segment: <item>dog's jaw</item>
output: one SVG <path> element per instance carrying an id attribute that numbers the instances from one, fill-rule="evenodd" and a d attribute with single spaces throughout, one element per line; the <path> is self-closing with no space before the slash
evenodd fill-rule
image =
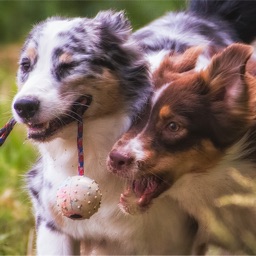
<path id="1" fill-rule="evenodd" d="M 153 175 L 148 176 L 144 176 L 127 182 L 127 186 L 124 191 L 121 195 L 119 205 L 122 211 L 133 215 L 134 214 L 145 212 L 151 204 L 153 199 L 157 197 L 162 193 L 169 188 L 169 184 L 163 179 Z"/>

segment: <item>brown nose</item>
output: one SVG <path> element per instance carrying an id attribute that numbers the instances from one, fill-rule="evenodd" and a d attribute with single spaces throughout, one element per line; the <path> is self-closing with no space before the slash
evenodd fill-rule
<path id="1" fill-rule="evenodd" d="M 130 156 L 126 154 L 121 153 L 116 150 L 112 150 L 109 156 L 110 162 L 111 167 L 115 170 L 119 171 L 124 169 L 130 165 L 133 161 L 133 158 Z"/>

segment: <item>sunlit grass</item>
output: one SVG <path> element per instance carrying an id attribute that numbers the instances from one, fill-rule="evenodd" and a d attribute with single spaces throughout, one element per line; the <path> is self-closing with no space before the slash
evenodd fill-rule
<path id="1" fill-rule="evenodd" d="M 27 248 L 29 232 L 33 227 L 33 220 L 30 201 L 24 188 L 25 185 L 23 177 L 25 173 L 30 167 L 35 160 L 36 155 L 34 150 L 30 144 L 26 142 L 26 136 L 24 128 L 20 125 L 16 125 L 3 146 L 0 149 L 0 255 L 21 255 L 27 254 Z M 0 46 L 0 126 L 2 127 L 11 117 L 11 105 L 12 99 L 16 91 L 15 78 L 16 76 L 17 60 L 19 53 L 19 46 L 15 45 L 9 46 Z"/>

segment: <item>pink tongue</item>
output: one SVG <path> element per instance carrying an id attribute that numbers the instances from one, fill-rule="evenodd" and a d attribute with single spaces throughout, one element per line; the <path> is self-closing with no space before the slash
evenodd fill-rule
<path id="1" fill-rule="evenodd" d="M 146 178 L 142 178 L 133 182 L 133 190 L 137 198 L 139 198 L 138 202 L 140 206 L 147 205 L 151 200 L 155 190 L 157 189 L 158 185 L 158 184 L 154 178 L 155 177 L 150 177 Z"/>

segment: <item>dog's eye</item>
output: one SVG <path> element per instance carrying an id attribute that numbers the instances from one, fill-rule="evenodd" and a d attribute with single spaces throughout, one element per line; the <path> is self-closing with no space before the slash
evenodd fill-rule
<path id="1" fill-rule="evenodd" d="M 180 128 L 180 127 L 177 123 L 173 122 L 170 122 L 168 125 L 168 129 L 173 132 L 177 132 Z"/>
<path id="2" fill-rule="evenodd" d="M 71 62 L 69 63 L 61 63 L 57 66 L 56 70 L 56 74 L 58 78 L 59 79 L 66 76 L 70 74 L 71 71 L 75 66 L 76 65 L 75 62 Z"/>
<path id="3" fill-rule="evenodd" d="M 22 71 L 24 72 L 28 72 L 30 70 L 31 64 L 30 59 L 28 58 L 23 58 L 21 61 L 20 66 Z"/>

